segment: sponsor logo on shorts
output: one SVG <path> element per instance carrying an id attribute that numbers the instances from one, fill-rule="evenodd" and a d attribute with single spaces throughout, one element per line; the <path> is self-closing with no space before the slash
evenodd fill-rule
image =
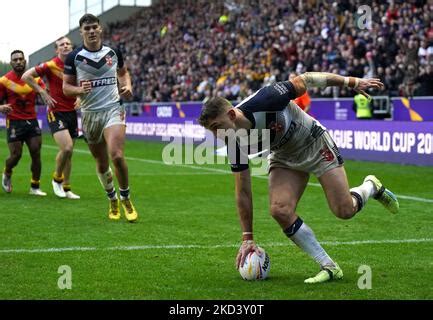
<path id="1" fill-rule="evenodd" d="M 325 161 L 332 162 L 335 158 L 335 157 L 331 150 L 327 147 L 324 148 L 320 150 L 320 155 L 321 153 L 322 157 Z"/>

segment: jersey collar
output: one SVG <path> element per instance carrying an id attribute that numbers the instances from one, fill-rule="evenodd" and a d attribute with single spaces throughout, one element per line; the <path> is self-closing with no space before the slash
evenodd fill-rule
<path id="1" fill-rule="evenodd" d="M 250 129 L 255 129 L 256 123 L 255 119 L 252 112 L 251 112 L 245 108 L 242 108 L 242 106 L 238 107 L 238 108 L 251 123 L 252 125 Z"/>
<path id="2" fill-rule="evenodd" d="M 84 42 L 83 44 L 83 48 L 88 51 L 91 52 L 96 52 L 100 51 L 103 47 L 103 44 L 101 44 L 101 47 L 99 49 L 95 50 L 91 50 L 84 45 Z"/>

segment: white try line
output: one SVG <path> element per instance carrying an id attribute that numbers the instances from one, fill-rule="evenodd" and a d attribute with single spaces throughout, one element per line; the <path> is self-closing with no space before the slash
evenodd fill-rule
<path id="1" fill-rule="evenodd" d="M 213 172 L 165 172 L 161 173 L 153 172 L 144 172 L 140 173 L 134 173 L 133 176 L 208 176 L 223 175 L 223 173 Z M 96 173 L 87 172 L 85 173 L 74 170 L 74 174 L 73 172 L 74 177 L 92 176 L 96 176 Z M 14 173 L 13 176 L 29 176 L 29 173 Z"/>
<path id="2" fill-rule="evenodd" d="M 167 166 L 173 166 L 187 168 L 195 170 L 201 170 L 211 172 L 220 173 L 231 174 L 231 171 L 220 169 L 201 166 L 182 164 L 172 164 Z M 433 203 L 433 199 L 430 199 L 412 196 L 396 194 L 399 199 L 402 199 L 414 201 L 428 203 Z M 168 165 L 162 161 L 158 160 L 154 160 L 141 158 L 129 157 L 125 157 L 126 160 L 141 162 L 154 164 L 161 165 Z M 78 149 L 74 149 L 74 152 L 88 154 L 90 155 L 90 152 L 88 150 Z M 318 183 L 308 183 L 309 186 L 320 187 L 322 186 Z M 55 149 L 59 149 L 55 146 L 49 145 L 42 145 L 46 148 Z M 268 176 L 253 176 L 251 177 L 262 179 L 268 179 Z"/>
<path id="3" fill-rule="evenodd" d="M 238 248 L 239 244 L 207 245 L 186 244 L 182 245 L 147 245 L 127 246 L 105 247 L 77 247 L 55 248 L 36 248 L 32 249 L 28 248 L 8 249 L 0 249 L 0 254 L 34 253 L 76 252 L 89 251 L 129 251 L 158 250 L 158 249 L 162 250 L 197 249 L 215 249 Z M 374 240 L 348 241 L 321 241 L 320 244 L 328 246 L 341 246 L 362 245 L 389 244 L 432 243 L 433 239 L 431 238 L 421 238 L 419 239 L 396 239 Z M 279 243 L 260 243 L 260 246 L 265 247 L 281 247 L 294 246 L 294 244 L 289 241 L 285 242 Z"/>

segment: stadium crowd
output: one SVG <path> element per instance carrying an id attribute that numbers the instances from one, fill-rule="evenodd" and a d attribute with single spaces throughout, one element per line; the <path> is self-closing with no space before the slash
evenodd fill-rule
<path id="1" fill-rule="evenodd" d="M 386 87 L 380 94 L 394 96 L 433 95 L 433 1 L 427 0 L 392 1 L 319 1 L 277 0 L 273 1 L 251 0 L 161 0 L 150 7 L 144 8 L 128 20 L 109 25 L 105 32 L 105 41 L 108 45 L 117 46 L 129 57 L 128 64 L 135 84 L 135 101 L 197 101 L 216 94 L 232 100 L 244 98 L 265 84 L 275 81 L 286 80 L 291 72 L 322 71 L 362 77 L 377 77 L 382 79 Z M 311 97 L 332 97 L 353 95 L 353 93 L 338 88 L 321 90 L 317 89 L 310 92 Z M 365 11 L 357 12 L 359 7 L 367 3 L 371 11 L 371 24 L 366 18 Z"/>

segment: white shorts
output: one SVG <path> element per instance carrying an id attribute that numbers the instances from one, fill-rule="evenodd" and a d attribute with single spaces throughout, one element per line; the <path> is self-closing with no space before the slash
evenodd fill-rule
<path id="1" fill-rule="evenodd" d="M 83 132 L 88 144 L 96 144 L 102 141 L 104 129 L 114 125 L 126 125 L 125 115 L 125 111 L 124 107 L 119 104 L 118 106 L 105 110 L 93 112 L 82 112 L 82 128 Z"/>
<path id="2" fill-rule="evenodd" d="M 297 153 L 293 154 L 285 151 L 284 146 L 276 151 L 271 153 L 268 158 L 269 160 L 269 172 L 274 168 L 286 168 L 309 173 L 313 173 L 317 177 L 319 177 L 331 169 L 342 166 L 344 162 L 336 145 L 329 133 L 326 131 L 312 143 L 304 149 Z"/>

